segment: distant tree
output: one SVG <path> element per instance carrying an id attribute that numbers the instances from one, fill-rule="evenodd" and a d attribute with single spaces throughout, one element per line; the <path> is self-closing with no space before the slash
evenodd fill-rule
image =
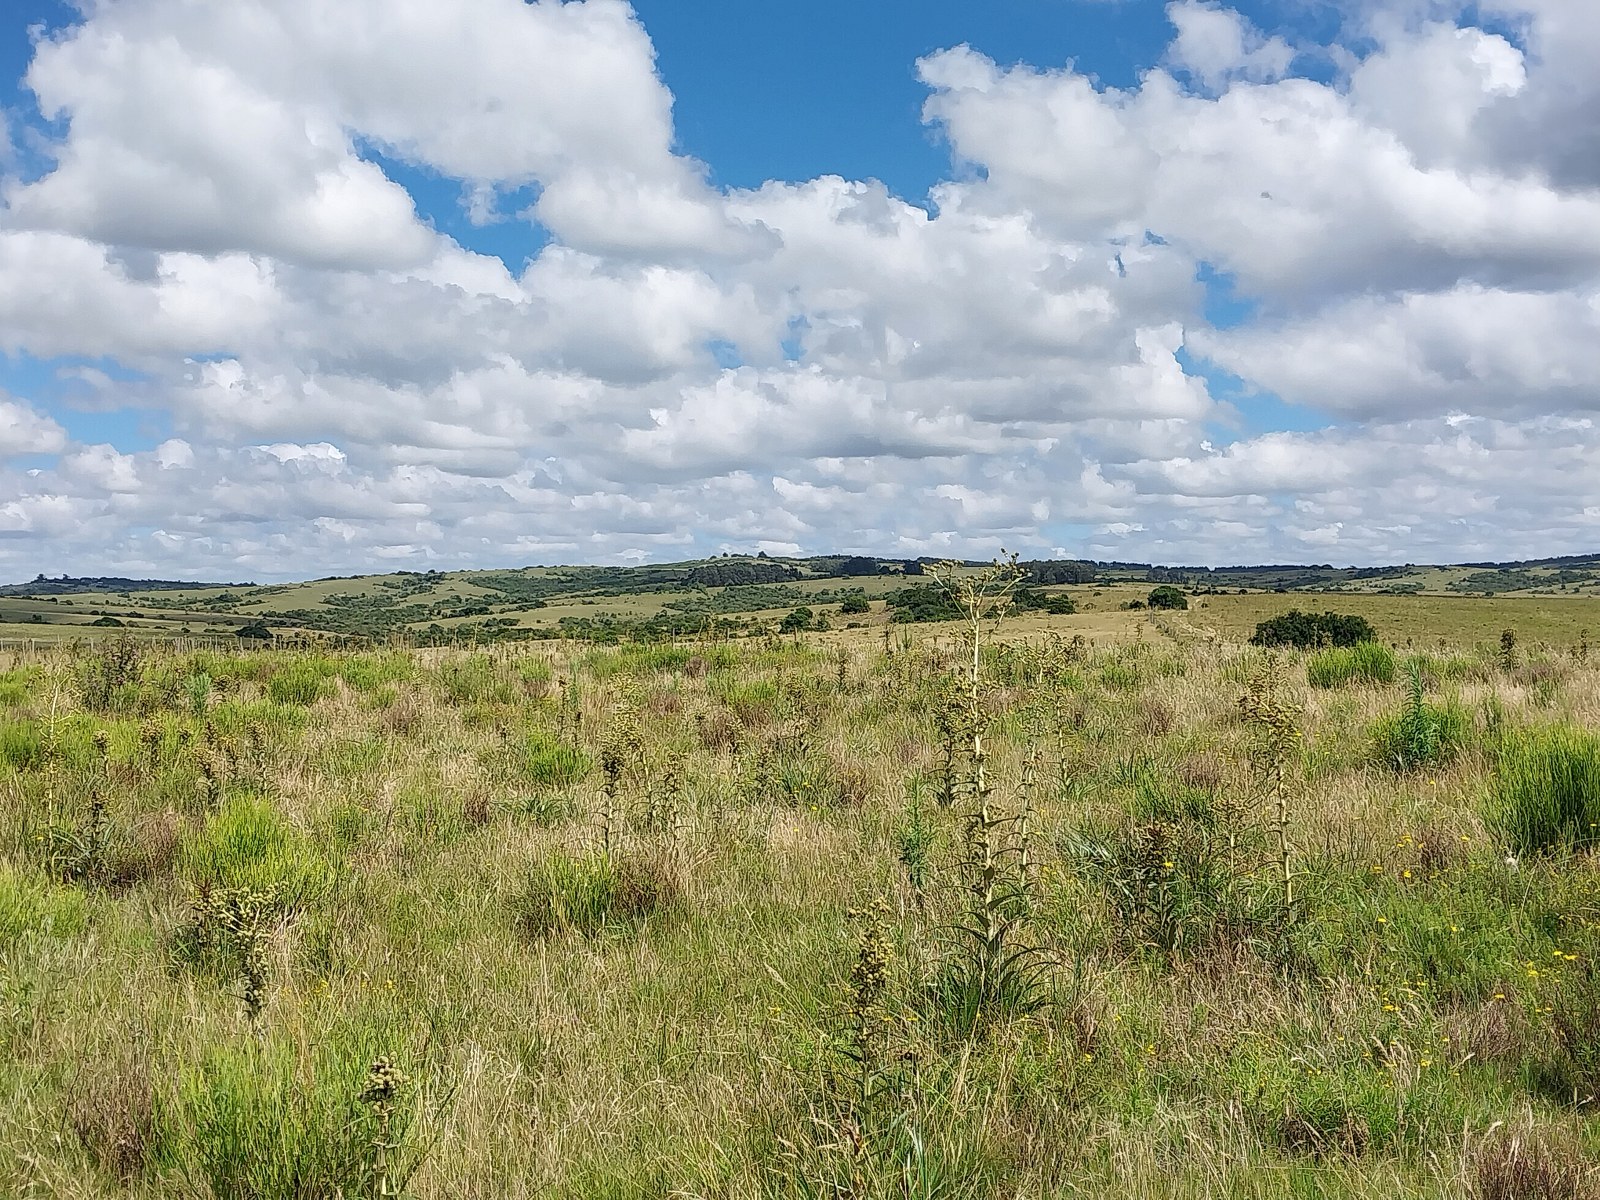
<path id="1" fill-rule="evenodd" d="M 693 568 L 685 575 L 684 582 L 691 586 L 711 587 L 777 583 L 796 579 L 801 574 L 794 568 L 778 562 L 755 560 L 731 560 L 724 562 L 720 561 Z"/>
<path id="2" fill-rule="evenodd" d="M 259 620 L 242 626 L 236 632 L 236 637 L 240 639 L 267 640 L 272 640 L 274 636 L 263 620 Z"/>
<path id="3" fill-rule="evenodd" d="M 927 585 L 917 585 L 897 590 L 886 597 L 891 619 L 898 622 L 924 622 L 954 620 L 960 619 L 962 615 L 960 608 L 952 597 L 941 588 Z"/>
<path id="4" fill-rule="evenodd" d="M 1093 583 L 1096 577 L 1095 564 L 1070 560 L 1039 560 L 1019 563 L 1025 574 L 1026 582 L 1031 585 Z"/>
<path id="5" fill-rule="evenodd" d="M 1150 592 L 1146 602 L 1149 608 L 1154 609 L 1183 610 L 1189 607 L 1188 600 L 1182 591 L 1175 587 L 1168 585 L 1163 585 L 1157 587 Z"/>
<path id="6" fill-rule="evenodd" d="M 809 607 L 802 606 L 794 609 L 784 618 L 779 627 L 780 632 L 787 633 L 803 632 L 811 629 L 815 620 L 813 612 Z"/>
<path id="7" fill-rule="evenodd" d="M 1012 605 L 1018 612 L 1041 611 L 1054 615 L 1069 615 L 1076 611 L 1075 603 L 1071 597 L 1063 593 L 1045 593 L 1026 588 L 1018 588 L 1012 596 Z"/>
<path id="8" fill-rule="evenodd" d="M 840 613 L 846 615 L 858 615 L 870 612 L 870 605 L 864 594 L 853 594 L 846 597 L 840 605 Z"/>
<path id="9" fill-rule="evenodd" d="M 921 576 L 925 574 L 923 564 L 919 561 L 914 559 L 905 561 L 902 568 L 902 573 L 907 576 Z"/>
<path id="10" fill-rule="evenodd" d="M 877 559 L 863 556 L 853 556 L 843 560 L 836 569 L 836 574 L 848 577 L 867 576 L 879 574 L 879 563 Z"/>
<path id="11" fill-rule="evenodd" d="M 121 628 L 125 627 L 125 623 L 120 619 L 114 616 L 106 615 L 90 623 L 93 627 L 116 628 Z"/>

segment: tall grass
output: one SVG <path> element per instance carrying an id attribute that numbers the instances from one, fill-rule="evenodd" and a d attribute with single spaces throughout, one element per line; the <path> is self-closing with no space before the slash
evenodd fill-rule
<path id="1" fill-rule="evenodd" d="M 1356 683 L 1375 685 L 1391 685 L 1396 677 L 1396 663 L 1392 651 L 1380 643 L 1368 641 L 1349 647 L 1335 647 L 1316 652 L 1306 662 L 1308 683 L 1317 688 L 1334 688 Z"/>
<path id="2" fill-rule="evenodd" d="M 1456 757 L 1468 743 L 1470 735 L 1470 717 L 1458 703 L 1433 704 L 1426 700 L 1421 666 L 1414 661 L 1408 664 L 1405 702 L 1399 713 L 1380 719 L 1372 728 L 1374 755 L 1379 762 L 1399 772 L 1409 772 L 1446 763 Z"/>
<path id="3" fill-rule="evenodd" d="M 1585 730 L 1560 726 L 1526 731 L 1509 731 L 1502 737 L 1499 756 L 1491 786 L 1491 822 L 1510 849 L 1519 854 L 1585 849 L 1600 843 L 1600 736 Z"/>

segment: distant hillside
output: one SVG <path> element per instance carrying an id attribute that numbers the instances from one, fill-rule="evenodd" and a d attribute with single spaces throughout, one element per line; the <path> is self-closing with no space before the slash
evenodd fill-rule
<path id="1" fill-rule="evenodd" d="M 30 582 L 0 586 L 0 595 L 27 597 L 76 594 L 92 592 L 123 593 L 208 588 L 244 588 L 256 586 L 250 583 L 219 583 L 110 577 L 70 577 L 48 578 L 41 574 Z"/>

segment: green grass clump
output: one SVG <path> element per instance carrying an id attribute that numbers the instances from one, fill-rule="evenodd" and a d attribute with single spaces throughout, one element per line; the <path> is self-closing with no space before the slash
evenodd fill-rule
<path id="1" fill-rule="evenodd" d="M 29 933 L 58 937 L 70 937 L 82 931 L 88 921 L 88 902 L 80 890 L 58 886 L 37 872 L 19 869 L 0 861 L 0 946 L 6 946 Z"/>
<path id="2" fill-rule="evenodd" d="M 1491 823 L 1511 850 L 1520 854 L 1589 848 L 1600 841 L 1600 737 L 1585 730 L 1561 726 L 1536 730 L 1503 732 L 1499 759 L 1491 784 Z"/>
<path id="3" fill-rule="evenodd" d="M 218 1048 L 183 1076 L 165 1137 L 178 1172 L 205 1184 L 206 1194 L 218 1200 L 256 1200 L 267 1197 L 296 1197 L 398 1195 L 398 1191 L 377 1192 L 374 1165 L 374 1145 L 379 1133 L 378 1119 L 361 1098 L 377 1042 L 373 1037 L 338 1033 L 315 1039 L 310 1047 L 277 1037 Z M 414 1114 L 414 1102 L 403 1092 L 391 1115 L 388 1141 L 403 1148 L 390 1182 L 407 1176 L 418 1158 L 405 1151 L 405 1134 Z"/>
<path id="4" fill-rule="evenodd" d="M 231 801 L 214 813 L 200 830 L 184 838 L 177 856 L 181 871 L 193 886 L 201 888 L 217 887 L 271 893 L 290 906 L 305 902 L 326 891 L 337 872 L 321 848 L 290 824 L 269 802 L 260 799 L 244 798 Z"/>
<path id="5" fill-rule="evenodd" d="M 506 704 L 516 700 L 518 690 L 508 676 L 498 671 L 493 661 L 487 655 L 477 654 L 443 663 L 438 669 L 437 677 L 448 703 L 456 707 L 484 704 Z"/>
<path id="6" fill-rule="evenodd" d="M 1407 1064 L 1388 1065 L 1350 1049 L 1342 1053 L 1312 1052 L 1290 1059 L 1273 1057 L 1261 1062 L 1247 1054 L 1231 1066 L 1247 1119 L 1266 1140 L 1289 1154 L 1317 1159 L 1356 1158 L 1408 1144 L 1424 1148 L 1460 1129 L 1463 1105 L 1446 1072 L 1433 1063 L 1419 1071 Z"/>
<path id="7" fill-rule="evenodd" d="M 682 885 L 665 859 L 626 854 L 620 855 L 597 854 L 581 857 L 558 851 L 534 863 L 512 903 L 515 924 L 523 935 L 536 940 L 569 931 L 589 937 L 604 931 L 625 931 L 641 924 L 652 915 L 669 914 L 682 906 Z"/>
<path id="8" fill-rule="evenodd" d="M 573 784 L 587 775 L 592 765 L 590 757 L 582 750 L 563 741 L 545 730 L 534 730 L 528 736 L 523 747 L 520 766 L 524 781 L 538 789 L 555 789 Z"/>
<path id="9" fill-rule="evenodd" d="M 404 682 L 414 678 L 415 664 L 409 655 L 396 652 L 353 656 L 338 664 L 338 674 L 355 691 L 369 693 L 386 684 Z"/>
<path id="10" fill-rule="evenodd" d="M 291 662 L 271 677 L 267 685 L 268 695 L 276 703 L 310 706 L 332 690 L 331 676 L 335 673 L 333 666 L 324 659 L 302 659 Z"/>
<path id="11" fill-rule="evenodd" d="M 26 771 L 41 765 L 44 759 L 44 736 L 39 726 L 31 721 L 0 721 L 0 767 L 7 767 L 16 771 Z"/>
<path id="12" fill-rule="evenodd" d="M 1455 758 L 1470 741 L 1471 725 L 1469 714 L 1457 703 L 1433 704 L 1425 701 L 1421 668 L 1413 662 L 1408 671 L 1406 704 L 1401 712 L 1375 722 L 1372 731 L 1375 758 L 1400 773 L 1443 764 Z"/>
<path id="13" fill-rule="evenodd" d="M 30 683 L 39 673 L 33 670 L 16 670 L 7 672 L 0 672 L 0 707 L 13 707 L 22 705 L 28 696 Z"/>
<path id="14" fill-rule="evenodd" d="M 1362 642 L 1350 647 L 1337 647 L 1319 651 L 1311 656 L 1306 665 L 1308 682 L 1314 687 L 1329 688 L 1345 686 L 1355 682 L 1366 684 L 1392 684 L 1396 677 L 1396 665 L 1393 652 L 1378 642 Z"/>

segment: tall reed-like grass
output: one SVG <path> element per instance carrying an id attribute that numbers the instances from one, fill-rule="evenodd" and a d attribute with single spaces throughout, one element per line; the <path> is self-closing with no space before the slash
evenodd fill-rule
<path id="1" fill-rule="evenodd" d="M 1334 647 L 1316 652 L 1306 662 L 1307 679 L 1312 686 L 1322 688 L 1340 687 L 1355 683 L 1377 685 L 1391 685 L 1396 677 L 1396 665 L 1393 653 L 1380 643 L 1368 641 L 1349 647 Z"/>
<path id="2" fill-rule="evenodd" d="M 1586 730 L 1561 726 L 1505 733 L 1491 785 L 1490 813 L 1493 826 L 1513 852 L 1520 854 L 1589 848 L 1600 842 L 1600 736 Z"/>

